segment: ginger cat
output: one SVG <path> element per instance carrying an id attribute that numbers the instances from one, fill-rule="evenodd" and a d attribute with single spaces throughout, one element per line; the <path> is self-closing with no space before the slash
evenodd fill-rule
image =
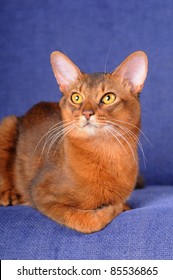
<path id="1" fill-rule="evenodd" d="M 60 52 L 56 51 L 51 54 L 51 63 L 56 80 L 63 95 L 59 103 L 42 102 L 34 106 L 22 117 L 9 116 L 3 120 L 0 126 L 0 205 L 9 205 L 26 204 L 37 209 L 47 216 L 59 223 L 83 233 L 90 233 L 98 231 L 105 227 L 115 217 L 128 208 L 125 203 L 132 191 L 136 183 L 138 172 L 138 163 L 137 146 L 140 129 L 140 113 L 139 94 L 142 89 L 147 75 L 148 63 L 146 54 L 141 51 L 135 52 L 125 59 L 123 63 L 111 73 L 99 73 L 87 74 L 82 72 L 70 59 Z"/>

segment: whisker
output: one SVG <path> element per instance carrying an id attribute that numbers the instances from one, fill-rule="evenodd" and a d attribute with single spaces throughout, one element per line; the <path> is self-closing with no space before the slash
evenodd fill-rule
<path id="1" fill-rule="evenodd" d="M 57 43 L 62 50 L 65 55 L 68 56 L 66 51 L 63 46 L 60 42 L 61 41 L 57 41 Z"/>
<path id="2" fill-rule="evenodd" d="M 67 126 L 72 123 L 75 121 L 73 121 L 65 124 L 63 124 L 50 130 L 48 136 L 45 141 L 46 142 L 48 142 L 50 139 L 51 141 L 51 139 L 54 135 L 55 133 L 64 128 L 66 127 L 64 126 Z"/>
<path id="3" fill-rule="evenodd" d="M 110 42 L 108 50 L 106 57 L 104 68 L 104 72 L 106 75 L 107 71 L 107 66 L 108 58 L 110 53 L 111 45 L 112 42 Z"/>
<path id="4" fill-rule="evenodd" d="M 133 156 L 133 158 L 135 161 L 136 163 L 137 161 L 137 160 L 135 156 L 134 152 L 131 145 L 129 141 L 127 141 L 127 139 L 116 129 L 112 127 L 108 128 L 112 130 L 117 134 L 126 142 L 130 149 Z"/>
<path id="5" fill-rule="evenodd" d="M 51 140 L 51 144 L 50 142 L 49 147 L 47 153 L 48 155 L 52 147 L 59 137 L 61 137 L 65 132 L 65 136 L 73 127 L 74 129 L 75 125 L 76 124 L 72 124 L 67 127 L 63 129 L 53 136 Z"/>
<path id="6" fill-rule="evenodd" d="M 51 147 L 56 140 L 57 139 L 66 131 L 68 130 L 70 125 L 66 126 L 68 127 L 61 127 L 61 129 L 58 129 L 52 133 L 47 141 L 47 144 L 50 140 L 49 149 L 48 149 L 49 151 Z"/>
<path id="7" fill-rule="evenodd" d="M 125 127 L 124 127 L 120 125 L 119 124 L 119 128 L 126 132 L 129 136 L 130 134 L 130 137 L 132 137 L 138 145 L 141 151 L 143 158 L 143 160 L 145 168 L 146 168 L 146 161 L 147 161 L 143 148 L 142 144 L 139 138 L 130 130 Z"/>
<path id="8" fill-rule="evenodd" d="M 33 157 L 37 149 L 40 144 L 44 139 L 47 135 L 48 135 L 54 130 L 56 126 L 59 127 L 60 127 L 60 123 L 61 125 L 64 123 L 69 121 L 67 120 L 63 121 L 61 121 L 55 124 L 51 127 L 50 128 L 40 139 L 37 144 L 32 153 L 31 158 Z M 65 125 L 67 125 L 67 124 L 63 124 Z"/>
<path id="9" fill-rule="evenodd" d="M 75 126 L 76 125 L 74 125 L 70 127 L 69 130 L 64 133 L 63 134 L 59 142 L 60 143 L 64 138 Z M 56 145 L 55 150 L 53 155 L 55 155 L 57 144 Z"/>
<path id="10" fill-rule="evenodd" d="M 49 142 L 50 141 L 54 138 L 56 134 L 61 132 L 62 131 L 67 127 L 70 125 L 68 124 L 67 123 L 65 128 L 64 125 L 62 125 L 59 127 L 58 127 L 53 131 L 51 131 L 51 132 L 46 139 L 44 144 L 42 150 L 41 154 L 43 154 L 46 147 L 46 146 Z"/>
<path id="11" fill-rule="evenodd" d="M 128 155 L 128 153 L 121 141 L 120 141 L 116 135 L 112 132 L 110 128 L 106 127 L 105 128 L 109 133 L 113 135 L 113 136 L 118 142 L 121 146 L 126 152 Z"/>
<path id="12" fill-rule="evenodd" d="M 134 141 L 138 144 L 141 151 L 142 152 L 143 160 L 145 168 L 146 168 L 146 160 L 147 162 L 145 155 L 142 144 L 140 140 L 131 130 L 126 127 L 119 124 L 116 124 L 116 122 L 108 121 L 104 121 L 107 123 L 109 123 L 113 125 L 117 125 L 119 129 L 123 129 L 121 130 L 125 131 L 126 134 L 130 135 L 131 138 L 132 136 L 133 141 Z"/>
<path id="13" fill-rule="evenodd" d="M 33 151 L 32 156 L 31 154 L 31 158 L 32 158 L 36 151 L 39 145 L 44 138 L 49 134 L 51 129 L 56 125 L 58 124 L 56 124 L 54 125 L 50 128 L 48 132 L 47 132 L 41 137 Z"/>
<path id="14" fill-rule="evenodd" d="M 135 125 L 132 124 L 128 122 L 117 119 L 116 118 L 116 122 L 118 122 L 122 123 L 127 124 L 137 129 L 144 137 L 148 143 L 152 146 L 154 146 L 152 144 L 144 133 L 140 128 Z"/>
<path id="15" fill-rule="evenodd" d="M 134 133 L 129 129 L 126 127 L 119 124 L 114 123 L 116 122 L 106 121 L 107 122 L 113 124 L 113 125 L 117 125 L 118 127 L 119 128 L 126 132 L 128 134 L 129 134 L 135 139 L 136 143 L 138 143 L 139 146 L 142 146 L 142 144 L 140 140 L 135 134 L 136 133 Z"/>

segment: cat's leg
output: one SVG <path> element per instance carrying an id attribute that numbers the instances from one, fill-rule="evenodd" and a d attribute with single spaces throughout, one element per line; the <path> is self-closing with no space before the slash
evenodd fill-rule
<path id="1" fill-rule="evenodd" d="M 19 194 L 12 185 L 11 181 L 7 178 L 6 177 L 4 181 L 3 178 L 0 174 L 0 205 L 3 206 L 14 205 L 21 204 L 22 202 L 21 196 Z"/>
<path id="2" fill-rule="evenodd" d="M 21 197 L 18 193 L 14 193 L 16 192 L 10 188 L 9 188 L 4 191 L 0 191 L 0 206 L 13 206 L 21 204 L 27 205 L 27 204 L 23 202 L 22 195 Z"/>
<path id="3" fill-rule="evenodd" d="M 52 185 L 51 178 L 54 176 L 51 174 L 46 174 L 46 172 L 41 172 L 38 176 L 36 180 L 33 181 L 38 183 L 30 187 L 31 200 L 33 204 L 33 207 L 37 209 L 44 214 L 58 223 L 64 225 L 68 227 L 84 233 L 92 233 L 101 230 L 123 211 L 125 206 L 123 202 L 115 205 L 109 205 L 101 208 L 93 209 L 80 209 L 72 206 L 68 204 L 68 197 L 66 203 L 60 202 L 60 194 L 58 195 L 57 187 Z"/>
<path id="4" fill-rule="evenodd" d="M 18 119 L 14 116 L 10 116 L 6 118 L 5 118 L 0 125 L 0 205 L 6 206 L 9 205 L 15 205 L 20 203 L 21 201 L 21 197 L 19 193 L 15 190 L 13 179 L 14 176 L 13 169 L 14 162 L 16 149 L 17 135 L 17 125 Z"/>
<path id="5" fill-rule="evenodd" d="M 77 209 L 77 208 L 50 202 L 45 205 L 43 205 L 37 208 L 41 211 L 41 212 L 57 222 L 80 232 L 87 233 L 92 233 L 98 231 L 102 229 L 108 224 L 118 215 L 123 211 L 123 205 L 111 205 L 100 209 L 92 210 L 87 210 Z"/>

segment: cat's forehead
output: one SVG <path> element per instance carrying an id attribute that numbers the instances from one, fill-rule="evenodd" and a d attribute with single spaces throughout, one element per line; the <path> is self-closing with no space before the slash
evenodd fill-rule
<path id="1" fill-rule="evenodd" d="M 98 90 L 96 91 L 104 91 L 104 90 L 106 83 L 107 78 L 107 74 L 101 73 L 91 73 L 93 74 L 89 74 L 85 75 L 85 79 L 84 77 L 81 87 L 81 90 L 82 92 L 93 91 L 96 89 Z"/>

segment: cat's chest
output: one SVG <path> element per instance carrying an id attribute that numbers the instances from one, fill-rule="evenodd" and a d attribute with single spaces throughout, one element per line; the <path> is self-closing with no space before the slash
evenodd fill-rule
<path id="1" fill-rule="evenodd" d="M 105 146 L 101 148 L 91 149 L 91 151 L 82 151 L 82 149 L 78 149 L 68 150 L 68 157 L 66 157 L 65 168 L 67 177 L 71 187 L 71 195 L 74 199 L 74 206 L 85 209 L 93 208 L 97 208 L 103 205 L 110 204 L 114 204 L 121 200 L 130 193 L 135 183 L 137 170 L 137 164 L 130 157 L 129 159 L 129 154 L 124 153 L 120 150 L 111 148 L 111 145 L 107 144 L 107 147 Z"/>
<path id="2" fill-rule="evenodd" d="M 130 190 L 133 186 L 134 177 L 130 184 L 130 189 L 127 185 L 127 179 L 129 176 L 129 172 L 114 163 L 111 167 L 103 164 L 99 164 L 97 165 L 91 164 L 89 168 L 80 172 L 78 172 L 74 175 L 73 173 L 73 193 L 76 198 L 76 206 L 83 209 L 92 208 L 97 208 L 101 206 L 101 205 L 114 204 L 121 200 L 125 193 L 127 193 L 129 188 Z M 134 174 L 136 177 L 135 171 Z"/>

